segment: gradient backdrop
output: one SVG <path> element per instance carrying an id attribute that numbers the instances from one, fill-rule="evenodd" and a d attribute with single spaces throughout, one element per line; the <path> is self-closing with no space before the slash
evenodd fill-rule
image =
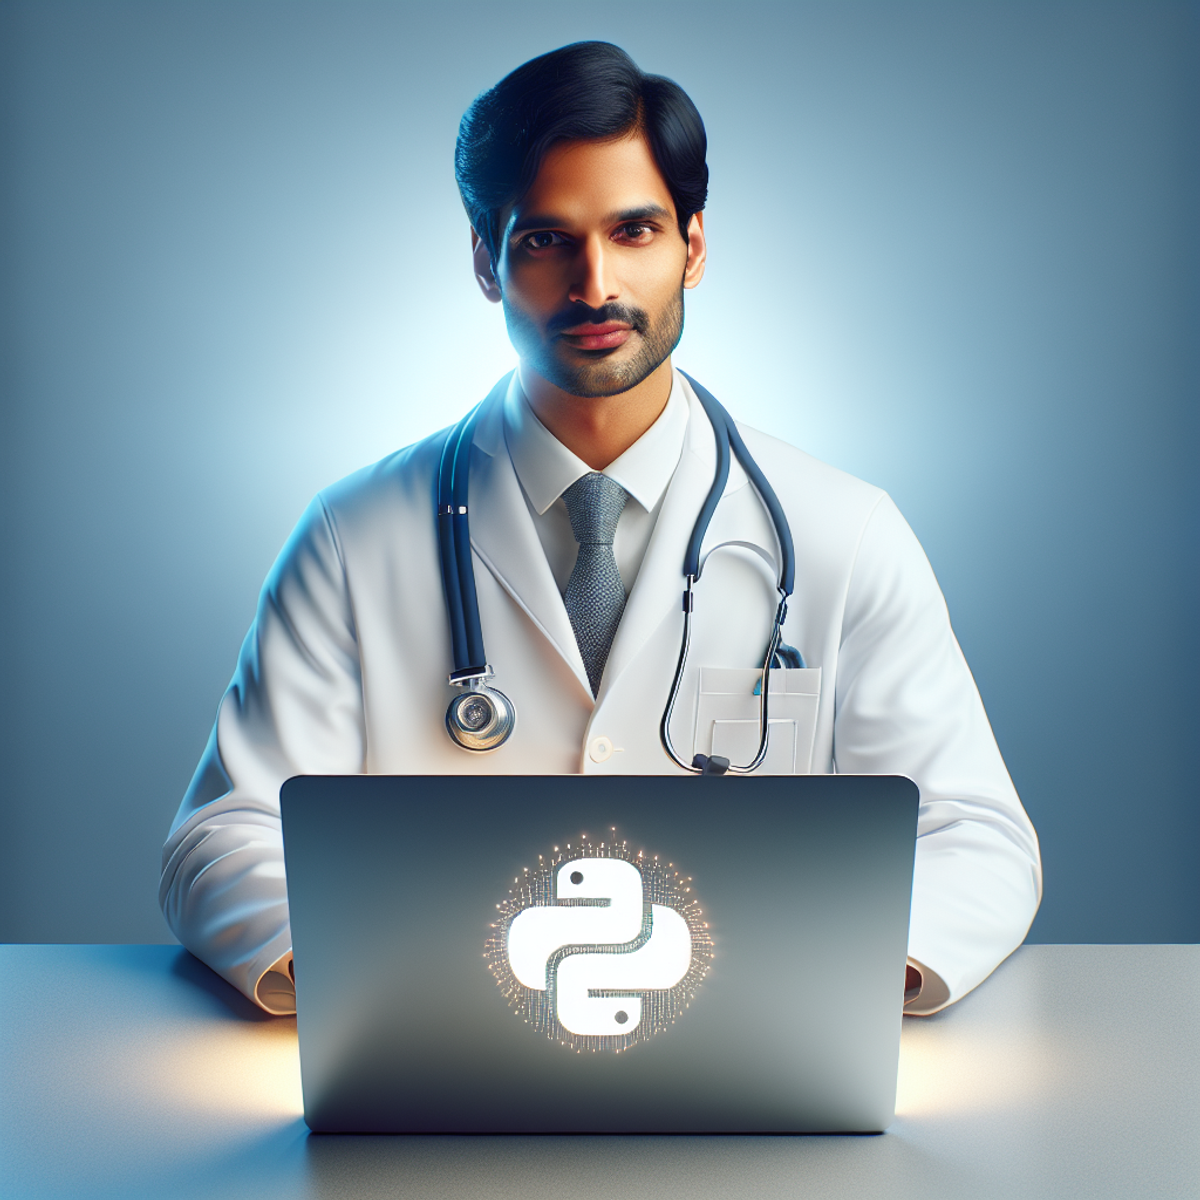
<path id="1" fill-rule="evenodd" d="M 169 941 L 155 902 L 161 842 L 200 753 L 268 566 L 316 489 L 459 416 L 512 361 L 500 314 L 476 293 L 451 163 L 457 120 L 473 96 L 525 58 L 571 40 L 606 37 L 687 87 L 707 121 L 711 144 L 710 263 L 677 357 L 745 420 L 890 490 L 927 547 L 1013 776 L 1043 840 L 1047 895 L 1032 938 L 1043 941 L 1195 941 L 1200 933 L 1197 578 L 1198 6 L 1155 1 L 632 4 L 68 3 L 39 0 L 2 6 L 3 171 L 3 831 L 0 837 L 0 939 L 43 941 Z"/>

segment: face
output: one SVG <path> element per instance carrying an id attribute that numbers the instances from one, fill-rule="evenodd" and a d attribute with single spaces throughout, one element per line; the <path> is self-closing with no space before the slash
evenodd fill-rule
<path id="1" fill-rule="evenodd" d="M 644 138 L 638 135 L 617 140 L 564 143 L 550 149 L 528 194 L 507 215 L 494 268 L 482 243 L 475 239 L 476 273 L 486 296 L 503 304 L 509 334 L 526 370 L 532 370 L 563 391 L 581 397 L 608 397 L 634 388 L 668 358 L 683 333 L 683 289 L 696 286 L 704 271 L 703 219 L 692 217 L 687 243 L 681 238 L 671 195 Z"/>

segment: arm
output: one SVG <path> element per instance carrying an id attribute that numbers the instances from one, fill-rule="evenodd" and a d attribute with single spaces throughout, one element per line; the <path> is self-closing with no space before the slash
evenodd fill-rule
<path id="1" fill-rule="evenodd" d="M 866 523 L 848 588 L 838 665 L 834 744 L 838 772 L 905 774 L 917 783 L 921 791 L 909 944 L 909 963 L 922 976 L 920 993 L 906 1005 L 906 1012 L 929 1014 L 956 1000 L 977 985 L 1023 940 L 1041 899 L 1041 869 L 1037 839 L 1002 760 L 975 684 L 952 631 L 943 597 L 922 549 L 892 502 L 883 496 Z"/>
<path id="2" fill-rule="evenodd" d="M 340 774 L 362 772 L 365 752 L 359 655 L 342 562 L 332 521 L 319 496 L 304 514 L 264 584 L 254 622 L 243 645 L 234 677 L 220 705 L 214 730 L 164 846 L 159 900 L 168 924 L 184 946 L 268 1012 L 293 1012 L 288 971 L 291 949 L 279 808 L 279 787 L 289 776 L 309 773 Z"/>

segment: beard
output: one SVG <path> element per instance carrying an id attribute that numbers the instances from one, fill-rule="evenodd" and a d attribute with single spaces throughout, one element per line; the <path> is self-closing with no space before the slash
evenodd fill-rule
<path id="1" fill-rule="evenodd" d="M 684 303 L 682 286 L 662 313 L 652 320 L 645 310 L 616 302 L 594 309 L 579 304 L 549 320 L 544 333 L 530 316 L 502 297 L 503 308 L 510 340 L 523 361 L 550 383 L 570 395 L 586 398 L 613 396 L 632 389 L 654 372 L 672 354 L 682 335 L 684 323 Z M 599 324 L 622 321 L 633 329 L 634 352 L 627 358 L 619 358 L 630 342 L 612 351 L 573 351 L 558 340 L 557 332 L 584 323 Z"/>

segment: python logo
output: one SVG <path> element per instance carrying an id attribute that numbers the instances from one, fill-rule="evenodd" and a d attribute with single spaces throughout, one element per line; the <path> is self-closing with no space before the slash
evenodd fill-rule
<path id="1" fill-rule="evenodd" d="M 484 951 L 488 966 L 516 1015 L 542 1033 L 576 1051 L 621 1051 L 666 1029 L 688 1008 L 712 961 L 713 943 L 703 913 L 692 892 L 692 880 L 671 863 L 617 839 L 615 827 L 606 840 L 594 844 L 585 834 L 538 857 L 538 865 L 515 877 L 507 899 L 499 905 Z"/>

